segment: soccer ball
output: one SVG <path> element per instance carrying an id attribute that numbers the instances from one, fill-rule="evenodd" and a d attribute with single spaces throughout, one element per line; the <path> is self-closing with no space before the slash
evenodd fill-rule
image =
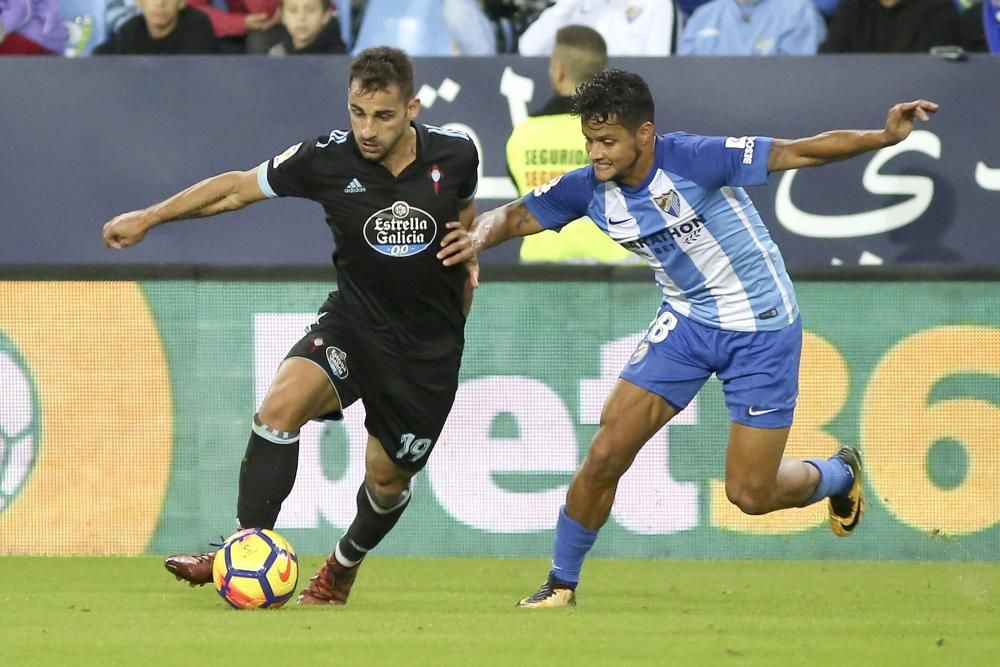
<path id="1" fill-rule="evenodd" d="M 286 539 L 277 533 L 267 529 L 254 528 L 241 530 L 227 539 L 216 553 L 213 564 L 213 578 L 218 594 L 232 606 L 239 609 L 256 608 L 278 608 L 284 605 L 294 593 L 298 578 L 298 559 L 292 547 Z"/>

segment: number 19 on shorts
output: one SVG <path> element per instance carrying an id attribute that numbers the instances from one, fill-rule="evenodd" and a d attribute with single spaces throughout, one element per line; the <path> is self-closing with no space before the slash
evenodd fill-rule
<path id="1" fill-rule="evenodd" d="M 402 434 L 400 438 L 401 447 L 395 454 L 395 459 L 402 459 L 406 457 L 415 462 L 427 453 L 431 444 L 431 440 L 427 438 L 418 438 L 412 433 Z"/>

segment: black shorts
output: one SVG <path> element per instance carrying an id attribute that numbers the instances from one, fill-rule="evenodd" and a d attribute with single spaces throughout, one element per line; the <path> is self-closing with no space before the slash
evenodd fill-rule
<path id="1" fill-rule="evenodd" d="M 396 464 L 407 470 L 418 471 L 423 468 L 442 431 L 456 395 L 461 357 L 461 349 L 443 359 L 424 360 L 408 358 L 402 354 L 388 352 L 376 344 L 376 337 L 355 319 L 333 309 L 322 311 L 316 322 L 309 327 L 305 336 L 292 347 L 285 358 L 305 358 L 315 363 L 326 372 L 339 398 L 342 410 L 361 398 L 366 410 L 365 429 L 377 439 Z M 320 418 L 339 421 L 342 415 L 339 411 Z"/>

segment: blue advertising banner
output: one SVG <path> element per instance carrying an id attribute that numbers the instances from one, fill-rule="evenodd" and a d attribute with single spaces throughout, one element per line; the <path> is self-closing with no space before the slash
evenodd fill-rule
<path id="1" fill-rule="evenodd" d="M 115 214 L 151 204 L 197 181 L 223 171 L 251 168 L 295 143 L 346 126 L 347 57 L 258 58 L 120 58 L 79 60 L 7 59 L 0 61 L 4 121 L 0 126 L 2 184 L 0 264 L 211 264 L 235 267 L 327 264 L 332 245 L 319 208 L 307 202 L 266 202 L 239 213 L 153 232 L 156 239 L 126 253 L 111 253 L 101 245 L 100 226 Z M 611 64 L 638 72 L 649 81 L 657 103 L 657 129 L 732 136 L 762 135 L 793 138 L 838 128 L 879 128 L 891 104 L 923 97 L 942 103 L 941 112 L 898 146 L 820 169 L 773 174 L 769 184 L 750 191 L 791 268 L 898 264 L 1000 265 L 1000 133 L 995 114 L 1000 107 L 1000 59 L 983 56 L 955 63 L 922 55 L 752 59 L 618 59 Z M 481 149 L 480 210 L 504 202 L 517 194 L 506 172 L 504 145 L 512 125 L 550 98 L 545 59 L 501 58 L 421 59 L 416 63 L 423 122 L 467 130 Z M 489 253 L 485 261 L 517 261 L 516 242 Z"/>

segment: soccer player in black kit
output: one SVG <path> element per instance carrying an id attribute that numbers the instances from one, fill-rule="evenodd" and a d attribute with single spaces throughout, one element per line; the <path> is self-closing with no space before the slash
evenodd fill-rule
<path id="1" fill-rule="evenodd" d="M 352 131 L 334 131 L 296 144 L 252 170 L 215 175 L 149 208 L 120 215 L 103 226 L 105 244 L 121 250 L 141 241 L 150 227 L 174 220 L 211 216 L 276 196 L 304 197 L 322 203 L 334 237 L 338 287 L 321 307 L 316 321 L 283 361 L 253 421 L 248 447 L 240 469 L 237 511 L 241 528 L 272 528 L 296 477 L 299 429 L 310 420 L 339 419 L 342 409 L 363 398 L 367 413 L 366 475 L 358 493 L 356 518 L 298 599 L 300 604 L 345 604 L 362 558 L 392 529 L 410 501 L 410 478 L 423 467 L 440 434 L 455 397 L 471 288 L 463 266 L 444 267 L 436 256 L 444 234 L 472 224 L 479 157 L 472 141 L 462 133 L 414 123 L 420 103 L 413 93 L 413 65 L 405 52 L 381 46 L 361 52 L 351 64 L 348 103 Z M 212 553 L 170 556 L 164 565 L 172 573 L 196 586 L 212 581 Z"/>

